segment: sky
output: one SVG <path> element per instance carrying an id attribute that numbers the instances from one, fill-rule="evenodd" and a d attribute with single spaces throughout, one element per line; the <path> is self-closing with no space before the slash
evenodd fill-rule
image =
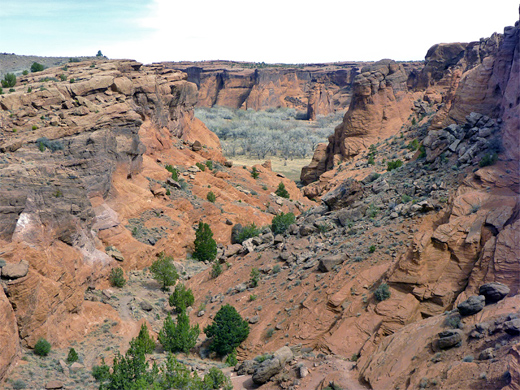
<path id="1" fill-rule="evenodd" d="M 275 63 L 305 63 L 351 61 L 374 61 L 385 58 L 403 61 L 423 59 L 428 49 L 436 43 L 476 41 L 515 23 L 518 19 L 519 0 L 439 0 L 431 1 L 409 0 L 297 0 L 210 0 L 2 0 L 0 6 L 0 52 L 28 55 L 57 56 L 94 56 L 100 49 L 108 58 L 130 58 L 145 63 L 168 61 L 230 60 Z"/>

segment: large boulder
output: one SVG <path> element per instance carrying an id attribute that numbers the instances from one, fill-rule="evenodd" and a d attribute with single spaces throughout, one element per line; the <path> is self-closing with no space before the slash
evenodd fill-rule
<path id="1" fill-rule="evenodd" d="M 351 178 L 349 178 L 333 190 L 329 192 L 322 197 L 322 201 L 328 206 L 330 210 L 335 210 L 343 208 L 349 206 L 355 202 L 361 199 L 363 195 L 363 188 L 360 182 Z"/>
<path id="2" fill-rule="evenodd" d="M 21 260 L 18 264 L 7 264 L 2 268 L 1 277 L 7 279 L 16 279 L 21 278 L 27 275 L 29 267 L 29 263 L 25 260 Z"/>
<path id="3" fill-rule="evenodd" d="M 465 301 L 459 304 L 457 307 L 459 311 L 462 316 L 467 316 L 475 314 L 479 312 L 484 308 L 485 304 L 485 298 L 482 294 L 478 296 L 471 296 Z"/>
<path id="4" fill-rule="evenodd" d="M 346 259 L 346 254 L 340 254 L 336 255 L 329 255 L 322 258 L 320 260 L 318 267 L 319 270 L 323 272 L 330 272 L 335 266 L 343 263 Z"/>
<path id="5" fill-rule="evenodd" d="M 508 295 L 510 291 L 509 287 L 501 283 L 497 282 L 493 282 L 491 283 L 487 283 L 483 285 L 479 288 L 479 294 L 484 296 L 487 304 L 494 303 L 499 301 L 503 299 Z"/>
<path id="6" fill-rule="evenodd" d="M 459 346 L 462 341 L 462 336 L 463 332 L 459 329 L 451 329 L 438 333 L 439 338 L 437 341 L 437 347 L 440 349 L 449 349 L 454 347 Z"/>
<path id="7" fill-rule="evenodd" d="M 274 353 L 273 358 L 266 360 L 256 367 L 252 376 L 253 383 L 261 385 L 265 383 L 271 379 L 275 375 L 279 373 L 283 368 L 286 362 L 287 361 L 293 358 L 293 354 L 290 348 L 285 346 L 278 350 Z"/>

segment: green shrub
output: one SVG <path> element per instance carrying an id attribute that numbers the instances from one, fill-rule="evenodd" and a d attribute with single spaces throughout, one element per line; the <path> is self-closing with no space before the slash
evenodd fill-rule
<path id="1" fill-rule="evenodd" d="M 461 322 L 461 317 L 459 314 L 455 314 L 447 317 L 444 322 L 444 325 L 447 327 L 455 329 L 460 328 Z"/>
<path id="2" fill-rule="evenodd" d="M 280 182 L 276 191 L 275 190 L 275 194 L 281 197 L 289 199 L 290 197 L 290 196 L 283 183 L 284 182 Z"/>
<path id="3" fill-rule="evenodd" d="M 369 253 L 374 253 L 376 251 L 376 247 L 375 245 L 371 245 L 369 248 Z"/>
<path id="4" fill-rule="evenodd" d="M 375 291 L 374 293 L 374 297 L 375 297 L 377 301 L 381 302 L 389 298 L 390 298 L 391 294 L 389 287 L 386 283 L 381 283 Z"/>
<path id="5" fill-rule="evenodd" d="M 220 262 L 216 261 L 218 262 L 214 262 L 212 266 L 211 275 L 212 278 L 217 278 L 221 273 L 222 275 L 223 270 L 221 265 Z"/>
<path id="6" fill-rule="evenodd" d="M 29 71 L 27 70 L 25 70 L 21 73 L 24 75 L 28 75 Z"/>
<path id="7" fill-rule="evenodd" d="M 224 356 L 232 352 L 235 348 L 239 346 L 241 342 L 245 340 L 249 334 L 249 325 L 240 315 L 233 306 L 226 304 L 217 312 L 212 324 L 207 326 L 204 330 L 205 334 L 212 339 L 210 347 L 211 350 L 217 352 L 220 356 Z"/>
<path id="8" fill-rule="evenodd" d="M 60 76 L 59 76 L 61 81 L 65 81 L 67 80 L 67 76 L 64 74 L 60 74 Z"/>
<path id="9" fill-rule="evenodd" d="M 295 223 L 295 217 L 293 213 L 291 212 L 284 214 L 282 211 L 281 213 L 274 217 L 273 216 L 271 227 L 273 234 L 282 234 L 287 230 L 290 225 Z"/>
<path id="10" fill-rule="evenodd" d="M 413 118 L 412 119 L 411 123 L 414 127 L 417 123 L 416 118 L 415 117 Z"/>
<path id="11" fill-rule="evenodd" d="M 244 227 L 239 224 L 235 225 L 232 230 L 232 242 L 242 244 L 246 240 L 250 238 L 258 236 L 260 233 L 260 229 L 253 223 Z"/>
<path id="12" fill-rule="evenodd" d="M 40 338 L 35 345 L 34 349 L 34 353 L 39 356 L 47 356 L 49 353 L 51 349 L 51 345 L 46 339 L 42 338 Z"/>
<path id="13" fill-rule="evenodd" d="M 16 76 L 12 73 L 8 73 L 4 75 L 4 78 L 1 82 L 2 87 L 7 88 L 11 88 L 15 86 L 16 84 Z"/>
<path id="14" fill-rule="evenodd" d="M 46 147 L 47 148 L 53 152 L 60 150 L 63 150 L 63 144 L 58 140 L 52 141 L 45 137 L 41 137 L 36 140 L 36 142 L 40 150 L 40 151 L 44 151 Z"/>
<path id="15" fill-rule="evenodd" d="M 208 373 L 204 377 L 204 381 L 203 379 L 205 389 L 220 389 L 224 387 L 228 387 L 232 385 L 228 377 L 219 369 L 215 367 L 211 367 Z"/>
<path id="16" fill-rule="evenodd" d="M 33 131 L 38 129 L 39 128 L 35 125 L 33 125 L 31 129 L 33 130 Z"/>
<path id="17" fill-rule="evenodd" d="M 260 273 L 258 269 L 256 268 L 252 268 L 250 275 L 250 286 L 254 288 L 255 287 L 257 287 L 260 280 Z"/>
<path id="18" fill-rule="evenodd" d="M 274 266 L 272 270 L 272 273 L 275 274 L 279 273 L 281 270 L 281 266 L 277 264 L 277 265 Z"/>
<path id="19" fill-rule="evenodd" d="M 207 200 L 212 203 L 214 203 L 216 201 L 216 197 L 214 193 L 211 191 L 210 190 L 207 194 Z"/>
<path id="20" fill-rule="evenodd" d="M 206 167 L 210 170 L 213 170 L 213 162 L 211 160 L 207 160 L 205 163 Z"/>
<path id="21" fill-rule="evenodd" d="M 407 146 L 407 148 L 411 151 L 416 151 L 419 147 L 419 141 L 416 139 L 415 139 L 411 141 L 410 142 Z"/>
<path id="22" fill-rule="evenodd" d="M 46 68 L 43 65 L 36 62 L 33 62 L 33 63 L 30 68 L 31 72 L 37 72 L 42 71 Z"/>
<path id="23" fill-rule="evenodd" d="M 12 382 L 12 388 L 16 390 L 26 389 L 27 388 L 27 384 L 22 380 L 20 379 L 18 379 Z"/>
<path id="24" fill-rule="evenodd" d="M 259 363 L 261 363 L 267 360 L 269 360 L 273 358 L 273 355 L 269 354 L 270 353 L 266 353 L 255 357 L 254 360 Z"/>
<path id="25" fill-rule="evenodd" d="M 76 63 L 80 62 L 80 59 L 78 58 L 69 58 L 69 63 Z"/>
<path id="26" fill-rule="evenodd" d="M 401 197 L 401 202 L 403 203 L 407 203 L 411 201 L 412 199 L 412 197 L 408 195 L 404 194 Z"/>
<path id="27" fill-rule="evenodd" d="M 159 258 L 153 262 L 149 269 L 152 274 L 153 278 L 162 284 L 162 290 L 167 291 L 169 286 L 173 286 L 179 277 L 179 276 L 175 267 L 173 263 L 173 258 L 170 256 L 165 256 L 164 253 L 160 253 Z"/>
<path id="28" fill-rule="evenodd" d="M 369 156 L 368 160 L 368 164 L 373 165 L 375 165 L 375 160 L 373 156 Z"/>
<path id="29" fill-rule="evenodd" d="M 124 277 L 124 273 L 122 269 L 123 268 L 117 267 L 119 268 L 113 268 L 110 273 L 109 277 L 109 281 L 111 284 L 113 286 L 121 288 L 126 284 L 126 280 Z"/>
<path id="30" fill-rule="evenodd" d="M 2 95 L 4 93 L 2 88 L 0 88 L 0 95 Z"/>
<path id="31" fill-rule="evenodd" d="M 200 330 L 198 324 L 190 327 L 189 318 L 185 311 L 183 311 L 177 315 L 177 321 L 175 322 L 169 314 L 166 319 L 165 318 L 163 327 L 159 333 L 158 338 L 159 341 L 165 350 L 172 352 L 181 352 L 188 353 L 190 349 L 195 346 Z"/>
<path id="32" fill-rule="evenodd" d="M 70 364 L 78 361 L 79 359 L 79 357 L 77 353 L 74 348 L 70 348 L 66 359 L 66 362 Z"/>
<path id="33" fill-rule="evenodd" d="M 393 161 L 389 161 L 387 164 L 387 171 L 391 171 L 400 167 L 404 164 L 403 163 L 400 159 Z"/>
<path id="34" fill-rule="evenodd" d="M 236 366 L 236 364 L 238 364 L 236 349 L 233 349 L 227 356 L 225 361 L 226 365 L 232 367 Z"/>
<path id="35" fill-rule="evenodd" d="M 378 215 L 379 211 L 380 211 L 378 207 L 371 203 L 367 209 L 366 214 L 368 217 L 373 219 L 374 218 Z"/>
<path id="36" fill-rule="evenodd" d="M 249 297 L 249 301 L 251 301 L 251 302 L 256 300 L 257 299 L 257 295 L 255 294 L 251 294 Z"/>
<path id="37" fill-rule="evenodd" d="M 193 255 L 193 257 L 201 261 L 212 261 L 216 258 L 217 250 L 217 246 L 216 242 L 213 238 L 213 234 L 208 224 L 199 221 L 199 225 L 196 231 L 196 238 L 194 242 L 195 248 Z"/>
<path id="38" fill-rule="evenodd" d="M 177 284 L 173 293 L 169 298 L 169 302 L 170 306 L 174 307 L 176 312 L 179 313 L 186 310 L 186 309 L 194 304 L 194 297 L 193 293 L 191 289 L 186 289 L 185 285 L 181 283 Z"/>
<path id="39" fill-rule="evenodd" d="M 133 341 L 138 349 L 143 351 L 145 354 L 149 354 L 153 352 L 155 348 L 155 342 L 149 333 L 146 323 L 143 323 L 141 326 L 140 331 L 137 337 Z"/>
<path id="40" fill-rule="evenodd" d="M 419 148 L 420 153 L 418 157 L 420 159 L 425 158 L 426 156 L 426 149 L 424 145 L 421 145 Z"/>
<path id="41" fill-rule="evenodd" d="M 198 161 L 195 165 L 202 171 L 205 171 L 205 167 L 206 169 L 205 165 L 199 162 Z"/>
<path id="42" fill-rule="evenodd" d="M 102 362 L 100 366 L 96 365 L 93 366 L 91 374 L 97 381 L 102 382 L 106 381 L 108 378 L 110 374 L 110 370 L 109 366 L 105 364 L 104 358 L 102 358 Z"/>
<path id="43" fill-rule="evenodd" d="M 101 51 L 102 50 L 98 50 L 97 54 L 95 55 L 98 57 L 103 57 L 103 55 Z"/>
<path id="44" fill-rule="evenodd" d="M 259 177 L 259 173 L 256 167 L 253 167 L 252 169 L 251 176 L 255 179 L 257 179 Z"/>
<path id="45" fill-rule="evenodd" d="M 73 78 L 72 77 L 69 81 L 69 83 L 75 83 L 75 79 Z"/>
<path id="46" fill-rule="evenodd" d="M 178 181 L 179 179 L 179 173 L 178 169 L 177 169 L 170 165 L 166 165 L 165 168 L 167 170 L 172 174 L 171 177 L 173 180 Z"/>
<path id="47" fill-rule="evenodd" d="M 493 153 L 486 153 L 482 158 L 479 163 L 479 166 L 482 167 L 490 166 L 494 164 L 495 164 L 498 159 L 498 154 L 495 152 L 491 152 Z"/>
<path id="48" fill-rule="evenodd" d="M 27 92 L 28 93 L 32 92 L 33 88 L 32 90 L 32 87 L 28 87 Z"/>

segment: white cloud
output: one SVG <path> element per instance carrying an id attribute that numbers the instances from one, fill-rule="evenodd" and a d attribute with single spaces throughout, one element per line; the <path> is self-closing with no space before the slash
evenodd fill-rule
<path id="1" fill-rule="evenodd" d="M 518 3 L 514 0 L 501 0 L 490 5 L 488 0 L 439 0 L 429 3 L 409 0 L 340 1 L 324 0 L 312 3 L 292 0 L 267 0 L 255 3 L 233 0 L 210 1 L 202 0 L 195 2 L 164 0 L 154 0 L 141 19 L 136 22 L 138 26 L 151 29 L 141 39 L 109 45 L 104 51 L 111 57 L 135 58 L 144 62 L 223 59 L 274 62 L 321 62 L 351 60 L 377 60 L 383 58 L 406 59 L 422 59 L 431 45 L 441 42 L 470 41 L 491 35 L 494 31 L 501 32 L 506 25 L 512 25 L 518 18 Z"/>

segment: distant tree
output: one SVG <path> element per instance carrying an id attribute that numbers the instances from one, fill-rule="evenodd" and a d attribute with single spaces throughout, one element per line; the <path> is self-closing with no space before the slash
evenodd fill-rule
<path id="1" fill-rule="evenodd" d="M 256 167 L 253 167 L 252 169 L 251 176 L 255 179 L 257 179 L 259 177 L 259 173 Z"/>
<path id="2" fill-rule="evenodd" d="M 49 353 L 51 349 L 51 344 L 45 339 L 44 338 L 40 338 L 35 345 L 34 349 L 34 353 L 37 355 L 42 356 L 47 356 Z"/>
<path id="3" fill-rule="evenodd" d="M 30 68 L 31 72 L 39 72 L 44 70 L 46 68 L 43 65 L 36 62 L 33 62 L 33 63 Z"/>
<path id="4" fill-rule="evenodd" d="M 185 311 L 178 314 L 176 323 L 169 314 L 164 321 L 163 328 L 159 333 L 158 338 L 165 350 L 172 352 L 181 352 L 188 353 L 190 349 L 195 346 L 200 330 L 198 324 L 190 327 L 189 318 Z"/>
<path id="5" fill-rule="evenodd" d="M 280 214 L 274 217 L 273 216 L 271 228 L 273 234 L 283 234 L 291 224 L 295 223 L 295 215 L 291 212 L 284 214 L 282 211 Z"/>
<path id="6" fill-rule="evenodd" d="M 186 289 L 185 285 L 181 283 L 177 284 L 173 293 L 169 298 L 169 302 L 170 306 L 174 307 L 176 312 L 179 313 L 186 310 L 186 309 L 194 304 L 194 297 L 193 293 L 191 289 Z"/>
<path id="7" fill-rule="evenodd" d="M 207 194 L 207 200 L 212 203 L 214 203 L 216 200 L 216 195 L 211 191 L 210 190 Z"/>
<path id="8" fill-rule="evenodd" d="M 254 288 L 255 287 L 257 287 L 260 280 L 260 273 L 258 269 L 256 268 L 252 268 L 250 275 L 250 286 Z"/>
<path id="9" fill-rule="evenodd" d="M 70 348 L 66 361 L 70 364 L 78 361 L 79 359 L 79 357 L 77 353 L 74 348 Z"/>
<path id="10" fill-rule="evenodd" d="M 124 278 L 124 274 L 123 270 L 119 267 L 117 268 L 113 268 L 110 273 L 109 278 L 111 285 L 117 287 L 122 288 L 126 283 L 126 279 Z"/>
<path id="11" fill-rule="evenodd" d="M 390 298 L 391 294 L 389 287 L 386 283 L 381 283 L 375 291 L 374 294 L 376 300 L 380 302 Z"/>
<path id="12" fill-rule="evenodd" d="M 162 252 L 157 260 L 150 266 L 150 270 L 154 279 L 161 283 L 162 283 L 162 290 L 167 291 L 169 286 L 173 286 L 179 277 L 179 276 L 175 267 L 173 263 L 173 258 L 170 256 L 166 256 Z"/>
<path id="13" fill-rule="evenodd" d="M 134 340 L 135 340 L 136 347 L 143 351 L 146 354 L 152 353 L 154 351 L 155 347 L 155 342 L 151 336 L 150 337 L 149 332 L 146 323 L 143 323 L 141 326 L 140 331 L 138 335 Z"/>
<path id="14" fill-rule="evenodd" d="M 284 182 L 280 182 L 276 191 L 275 190 L 275 194 L 281 197 L 286 198 L 290 198 L 290 196 L 283 183 Z"/>
<path id="15" fill-rule="evenodd" d="M 21 73 L 24 75 L 28 75 L 29 71 L 28 73 L 28 70 L 25 70 Z"/>
<path id="16" fill-rule="evenodd" d="M 12 73 L 8 73 L 6 74 L 5 74 L 4 78 L 1 82 L 2 87 L 7 88 L 11 88 L 15 86 L 16 84 L 16 76 Z"/>
<path id="17" fill-rule="evenodd" d="M 200 222 L 196 231 L 196 238 L 194 242 L 195 248 L 193 255 L 193 257 L 201 261 L 211 261 L 215 259 L 217 252 L 217 244 L 213 238 L 213 234 L 208 224 Z"/>
<path id="18" fill-rule="evenodd" d="M 212 338 L 212 342 L 210 346 L 210 350 L 217 352 L 220 356 L 224 356 L 230 353 L 246 339 L 249 334 L 249 325 L 240 315 L 233 306 L 227 304 L 222 306 L 215 316 L 213 323 L 205 328 L 204 331 L 207 336 Z"/>
<path id="19" fill-rule="evenodd" d="M 103 55 L 101 51 L 102 50 L 98 50 L 97 54 L 95 55 L 98 57 L 103 57 Z"/>

